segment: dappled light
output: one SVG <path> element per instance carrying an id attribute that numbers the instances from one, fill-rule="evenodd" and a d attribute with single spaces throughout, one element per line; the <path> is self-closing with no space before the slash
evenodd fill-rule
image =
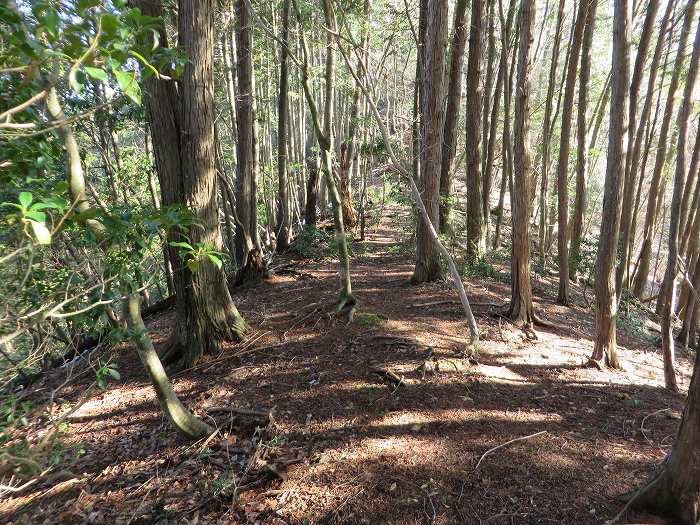
<path id="1" fill-rule="evenodd" d="M 0 5 L 0 522 L 11 524 L 468 525 L 700 523 L 700 134 L 696 79 L 700 70 L 700 11 L 697 0 L 378 0 L 176 0 L 82 1 L 25 0 Z"/>

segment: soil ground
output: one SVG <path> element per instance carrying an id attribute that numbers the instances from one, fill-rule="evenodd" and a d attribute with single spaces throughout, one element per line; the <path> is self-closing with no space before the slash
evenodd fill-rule
<path id="1" fill-rule="evenodd" d="M 126 345 L 111 349 L 122 376 L 106 390 L 90 396 L 67 420 L 62 436 L 65 449 L 82 451 L 64 474 L 0 502 L 0 521 L 19 523 L 173 523 L 408 524 L 419 523 L 518 524 L 524 523 L 599 524 L 613 517 L 623 505 L 616 497 L 634 488 L 653 472 L 673 442 L 684 398 L 664 391 L 660 350 L 644 330 L 618 330 L 623 371 L 601 370 L 584 366 L 592 350 L 593 316 L 579 287 L 574 287 L 576 305 L 568 308 L 555 305 L 556 283 L 532 274 L 538 313 L 561 329 L 538 329 L 536 341 L 497 313 L 509 298 L 509 285 L 498 275 L 465 279 L 481 332 L 480 353 L 470 358 L 461 355 L 469 334 L 450 282 L 409 287 L 413 257 L 393 233 L 406 215 L 391 207 L 378 228 L 370 228 L 366 242 L 353 244 L 352 279 L 359 306 L 352 322 L 328 315 L 338 290 L 337 263 L 332 260 L 296 260 L 290 255 L 274 259 L 279 272 L 255 287 L 235 292 L 234 301 L 254 329 L 246 341 L 225 348 L 196 367 L 171 377 L 180 398 L 200 416 L 218 425 L 222 432 L 196 445 L 180 439 L 161 415 L 154 393 L 132 350 Z M 93 374 L 83 372 L 61 391 L 61 412 L 82 399 Z M 266 428 L 255 431 L 248 417 L 233 414 L 229 408 L 271 410 L 274 418 Z M 172 311 L 147 322 L 151 335 L 162 344 L 173 321 Z M 683 391 L 687 388 L 691 364 L 683 355 L 677 363 Z M 630 512 L 620 523 L 664 523 L 651 516 Z M 64 379 L 60 376 L 34 386 L 37 398 Z M 389 370 L 401 379 L 398 385 L 380 370 Z"/>

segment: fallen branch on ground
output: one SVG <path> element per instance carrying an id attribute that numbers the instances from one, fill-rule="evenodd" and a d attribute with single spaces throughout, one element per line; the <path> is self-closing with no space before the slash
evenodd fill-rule
<path id="1" fill-rule="evenodd" d="M 405 386 L 403 378 L 399 376 L 394 372 L 388 369 L 381 368 L 377 367 L 372 367 L 371 372 L 390 382 L 397 386 Z"/>
<path id="2" fill-rule="evenodd" d="M 547 433 L 548 431 L 545 430 L 529 435 L 513 439 L 502 444 L 492 448 L 486 451 L 481 457 L 477 463 L 474 470 L 477 470 L 482 462 L 485 458 L 485 457 L 494 452 L 506 446 L 515 442 L 522 441 L 528 439 Z"/>
<path id="3" fill-rule="evenodd" d="M 670 406 L 669 408 L 665 408 L 657 410 L 647 415 L 642 419 L 640 427 L 641 432 L 644 438 L 651 444 L 653 444 L 650 439 L 646 436 L 644 425 L 646 421 L 648 418 L 658 414 L 664 412 L 671 410 Z"/>
<path id="4" fill-rule="evenodd" d="M 219 412 L 227 412 L 233 414 L 245 416 L 261 417 L 270 418 L 272 412 L 268 411 L 263 411 L 251 409 L 232 407 L 221 406 L 219 407 L 211 407 L 205 408 L 206 412 L 214 413 Z"/>

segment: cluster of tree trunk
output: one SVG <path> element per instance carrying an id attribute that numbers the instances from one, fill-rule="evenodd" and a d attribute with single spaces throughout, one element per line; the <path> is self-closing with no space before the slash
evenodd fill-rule
<path id="1" fill-rule="evenodd" d="M 556 236 L 558 304 L 574 303 L 572 282 L 593 280 L 595 295 L 595 332 L 591 365 L 621 367 L 616 344 L 618 305 L 631 296 L 646 301 L 661 257 L 667 258 L 656 305 L 661 318 L 665 387 L 678 392 L 673 329 L 676 315 L 684 322 L 679 338 L 687 345 L 696 341 L 700 299 L 700 132 L 693 141 L 693 95 L 700 66 L 700 33 L 695 0 L 668 2 L 660 13 L 659 0 L 646 1 L 633 67 L 629 60 L 634 19 L 629 0 L 613 0 L 612 65 L 595 103 L 591 94 L 592 55 L 599 1 L 559 2 L 546 8 L 537 36 L 537 0 L 490 0 L 456 0 L 450 32 L 448 0 L 419 0 L 417 29 L 405 5 L 416 47 L 412 121 L 402 129 L 396 116 L 400 81 L 394 79 L 395 92 L 378 109 L 374 74 L 367 65 L 377 58 L 370 46 L 370 1 L 354 7 L 361 28 L 357 39 L 333 0 L 320 0 L 318 12 L 296 0 L 283 0 L 270 29 L 273 52 L 263 86 L 256 84 L 255 27 L 258 14 L 249 0 L 237 0 L 226 9 L 221 39 L 214 38 L 214 1 L 178 0 L 176 21 L 178 45 L 188 58 L 178 81 L 155 75 L 143 79 L 148 129 L 158 182 L 148 180 L 154 206 L 185 205 L 197 220 L 186 232 L 173 229 L 162 239 L 167 287 L 175 297 L 176 320 L 170 342 L 159 357 L 142 323 L 138 294 L 127 292 L 122 315 L 165 412 L 184 435 L 197 439 L 214 431 L 184 408 L 169 383 L 163 365 L 192 366 L 203 356 L 219 351 L 222 341 L 241 341 L 249 328 L 234 303 L 229 286 L 254 284 L 265 275 L 268 254 L 290 248 L 300 227 L 315 227 L 319 214 L 330 210 L 338 252 L 340 284 L 336 310 L 352 312 L 357 302 L 352 289 L 347 233 L 359 223 L 364 233 L 364 210 L 373 156 L 359 151 L 373 142 L 361 118 L 374 117 L 393 170 L 410 183 L 417 210 L 416 257 L 412 283 L 441 280 L 445 263 L 456 286 L 468 321 L 470 345 L 478 343 L 478 330 L 457 267 L 437 232 L 457 235 L 456 225 L 464 225 L 464 259 L 473 266 L 501 242 L 508 194 L 511 219 L 511 293 L 508 316 L 530 331 L 537 322 L 531 280 L 531 248 L 536 248 L 540 271 L 546 274 Z M 635 497 L 633 503 L 675 516 L 687 524 L 700 520 L 700 380 L 696 363 L 676 443 L 658 473 Z M 589 181 L 604 115 L 609 114 L 602 206 L 594 269 L 583 268 L 584 242 L 591 234 Z M 103 161 L 111 202 L 128 201 L 130 188 L 118 184 L 122 158 L 109 115 L 99 110 L 89 131 Z M 56 122 L 67 154 L 70 191 L 79 211 L 88 210 L 88 185 L 83 174 L 79 146 L 52 87 L 46 101 L 49 116 Z M 531 141 L 534 68 L 545 48 L 546 95 L 536 150 Z M 234 264 L 221 266 L 204 257 L 192 272 L 172 244 L 182 242 L 231 255 Z M 412 173 L 396 158 L 391 141 L 411 126 Z M 354 83 L 346 94 L 340 95 L 336 58 L 341 55 Z M 161 3 L 137 0 L 143 14 L 163 18 Z M 463 173 L 466 202 L 460 209 L 454 181 Z M 216 118 L 215 92 L 223 93 L 226 118 Z M 148 43 L 168 46 L 165 23 Z M 224 156 L 218 129 L 229 136 L 233 151 Z M 491 192 L 499 169 L 498 205 L 492 213 Z M 219 92 L 214 72 L 218 64 L 222 69 Z M 465 119 L 464 135 L 458 131 L 462 106 Z M 543 38 L 548 19 L 555 21 L 552 32 Z M 109 311 L 114 326 L 121 322 L 118 312 Z M 667 178 L 672 185 L 669 202 L 665 204 Z M 262 225 L 258 210 L 265 209 L 268 225 Z M 100 235 L 99 223 L 86 221 Z M 687 45 L 695 27 L 691 54 Z M 644 216 L 637 239 L 637 219 Z M 255 105 L 276 98 L 276 104 Z M 278 79 L 276 94 L 270 78 Z"/>

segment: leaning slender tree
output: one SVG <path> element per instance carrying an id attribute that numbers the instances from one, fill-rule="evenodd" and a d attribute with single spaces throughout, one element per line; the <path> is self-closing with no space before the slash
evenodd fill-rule
<path id="1" fill-rule="evenodd" d="M 616 351 L 616 327 L 617 305 L 615 290 L 615 261 L 620 219 L 621 193 L 623 181 L 626 154 L 624 143 L 627 130 L 627 108 L 629 93 L 629 0 L 614 0 L 613 33 L 612 86 L 607 164 L 604 191 L 603 208 L 595 274 L 596 309 L 595 318 L 595 340 L 592 361 L 599 364 L 604 358 L 605 365 L 616 368 L 620 366 Z"/>
<path id="2" fill-rule="evenodd" d="M 326 25 L 327 40 L 324 73 L 323 120 L 319 114 L 317 102 L 311 87 L 309 57 L 309 53 L 303 28 L 304 22 L 301 11 L 297 2 L 293 0 L 295 13 L 299 26 L 302 56 L 301 67 L 302 85 L 311 116 L 314 130 L 321 153 L 321 168 L 331 201 L 334 216 L 335 236 L 338 246 L 339 254 L 341 289 L 336 307 L 337 311 L 352 307 L 356 304 L 356 300 L 352 293 L 350 270 L 350 260 L 343 218 L 341 200 L 335 181 L 333 170 L 333 136 L 332 132 L 335 80 L 335 42 L 333 33 L 337 31 L 336 17 L 330 0 L 323 0 L 324 21 Z"/>

